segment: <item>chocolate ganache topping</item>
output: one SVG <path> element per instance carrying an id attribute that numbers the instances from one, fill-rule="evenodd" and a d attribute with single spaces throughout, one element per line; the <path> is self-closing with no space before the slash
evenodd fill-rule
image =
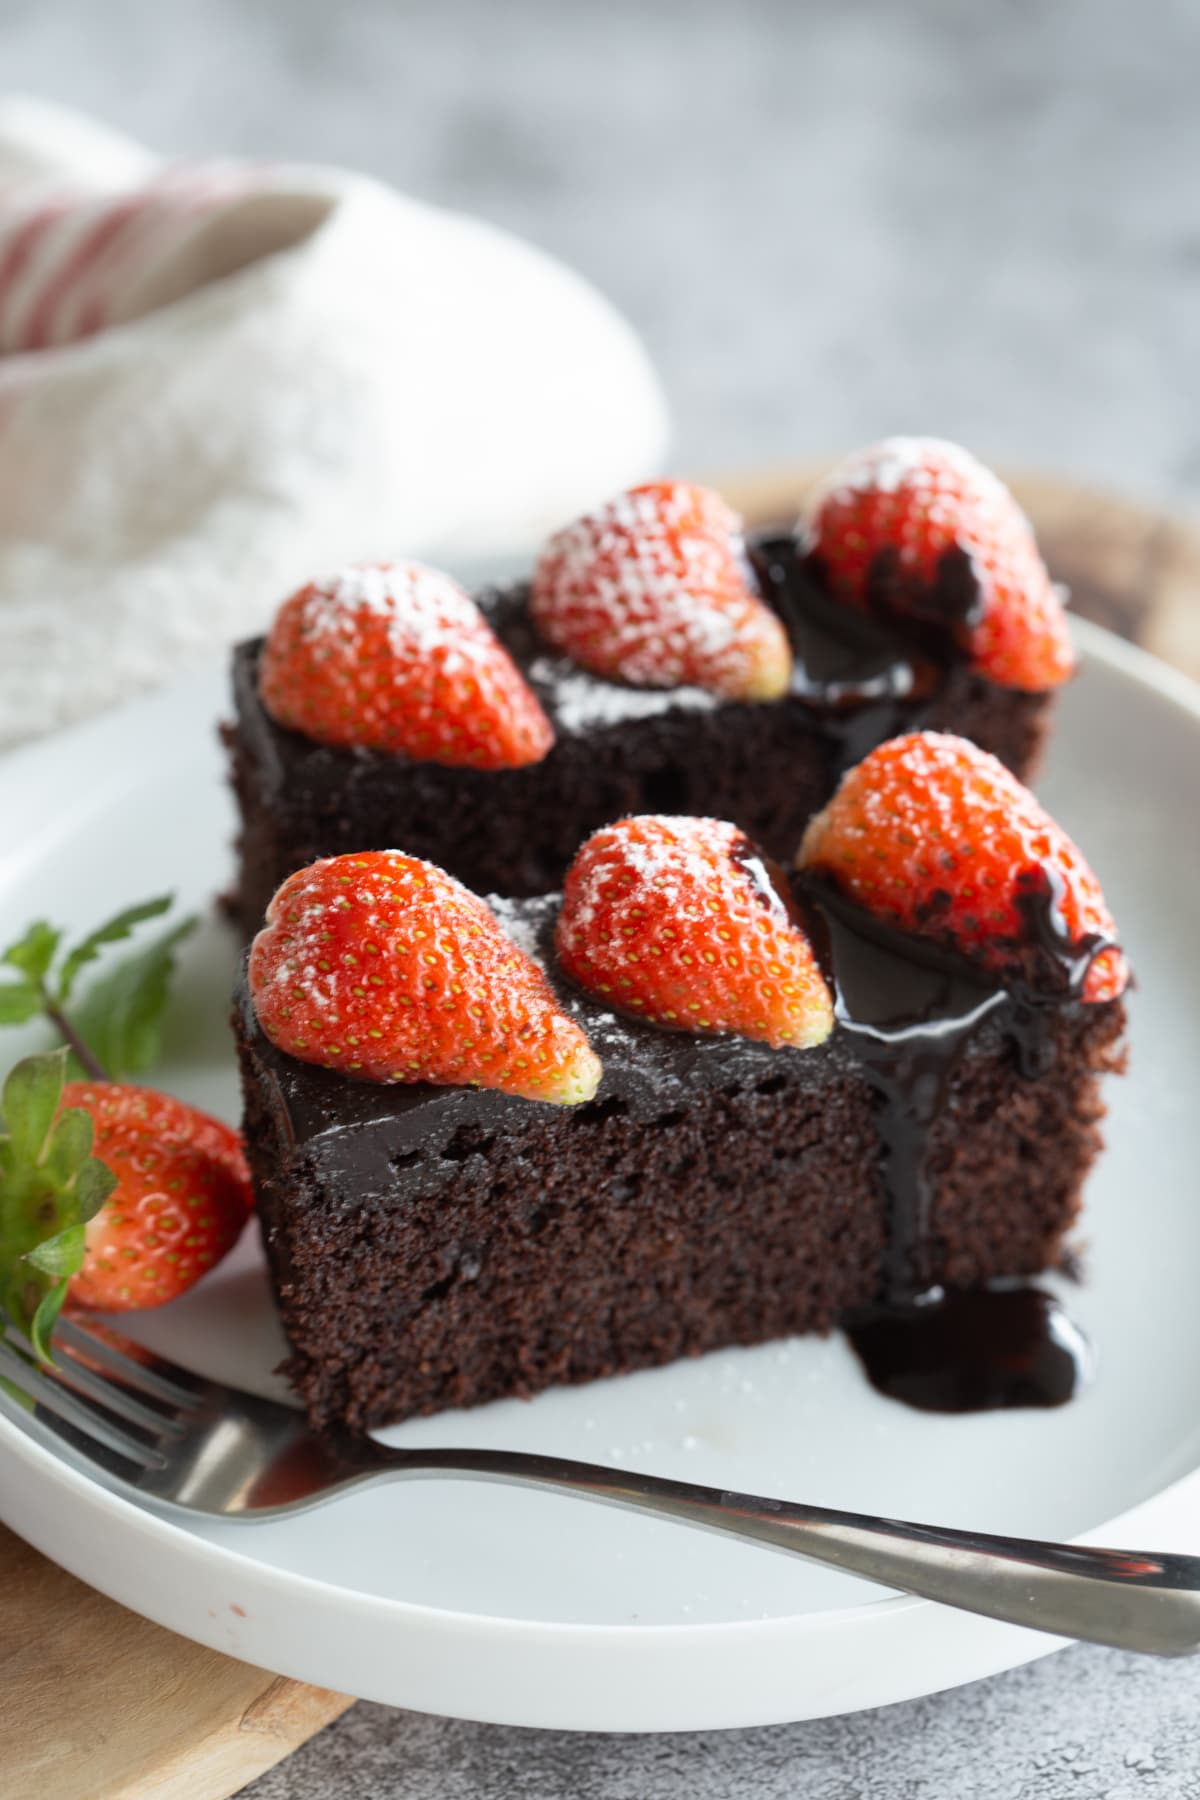
<path id="1" fill-rule="evenodd" d="M 864 607 L 851 606 L 830 596 L 820 561 L 793 531 L 761 531 L 749 534 L 745 547 L 751 579 L 785 624 L 794 659 L 789 697 L 801 702 L 832 745 L 837 769 L 848 768 L 884 739 L 923 727 L 932 704 L 952 678 L 966 685 L 981 680 L 968 669 L 962 645 L 963 633 L 982 614 L 982 591 L 968 553 L 951 547 L 941 557 L 936 581 L 926 590 L 899 589 L 893 552 L 885 550 L 875 559 Z M 516 582 L 484 591 L 478 597 L 495 630 L 517 658 L 542 680 L 570 682 L 570 662 L 550 650 L 537 635 L 528 613 L 529 583 Z M 670 707 L 674 695 L 682 707 L 713 706 L 713 698 L 692 689 L 641 689 L 590 675 L 585 678 L 605 699 L 614 721 L 625 707 L 634 718 Z"/>
<path id="2" fill-rule="evenodd" d="M 831 597 L 819 556 L 809 553 L 793 532 L 765 532 L 752 535 L 746 548 L 759 588 L 785 622 L 795 657 L 791 693 L 806 704 L 836 745 L 838 767 L 847 769 L 885 739 L 924 725 L 922 702 L 927 708 L 946 681 L 948 670 L 963 664 L 962 633 L 982 615 L 982 591 L 968 553 L 952 547 L 940 558 L 936 582 L 925 591 L 899 590 L 894 553 L 885 549 L 874 561 L 864 607 L 850 606 Z"/>

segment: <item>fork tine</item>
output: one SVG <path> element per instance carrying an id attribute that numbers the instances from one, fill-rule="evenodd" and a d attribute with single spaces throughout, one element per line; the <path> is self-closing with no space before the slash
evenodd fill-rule
<path id="1" fill-rule="evenodd" d="M 33 1406 L 27 1413 L 22 1409 L 18 1414 L 24 1428 L 60 1455 L 65 1451 L 73 1460 L 94 1474 L 98 1469 L 137 1487 L 150 1472 L 143 1463 L 130 1461 L 97 1440 L 39 1406 Z M 8 1405 L 17 1403 L 0 1388 L 0 1412 Z"/>
<path id="2" fill-rule="evenodd" d="M 90 1358 L 91 1352 L 82 1352 L 55 1336 L 57 1376 L 82 1395 L 101 1404 L 125 1423 L 137 1426 L 154 1437 L 177 1436 L 185 1431 L 186 1426 L 177 1409 L 167 1410 L 168 1402 L 153 1403 L 147 1389 L 135 1390 L 118 1376 L 94 1368 L 84 1357 Z"/>
<path id="3" fill-rule="evenodd" d="M 91 1442 L 84 1447 L 93 1451 L 96 1444 L 102 1445 L 136 1467 L 165 1467 L 167 1459 L 154 1445 L 121 1429 L 119 1420 L 104 1409 L 82 1400 L 51 1372 L 30 1365 L 7 1339 L 0 1341 L 0 1372 L 12 1385 L 59 1421 L 71 1427 Z"/>
<path id="4" fill-rule="evenodd" d="M 141 1389 L 175 1407 L 192 1409 L 199 1405 L 198 1378 L 190 1372 L 146 1349 L 113 1330 L 105 1322 L 102 1332 L 88 1327 L 77 1317 L 59 1319 L 55 1329 L 55 1340 L 77 1356 L 85 1357 L 111 1371 L 114 1377 L 132 1387 Z"/>

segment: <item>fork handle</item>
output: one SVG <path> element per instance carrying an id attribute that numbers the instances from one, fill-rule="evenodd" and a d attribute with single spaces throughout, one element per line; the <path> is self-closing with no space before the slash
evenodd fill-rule
<path id="1" fill-rule="evenodd" d="M 566 1459 L 488 1450 L 400 1451 L 378 1446 L 380 1470 L 412 1476 L 478 1478 L 568 1493 L 765 1545 L 960 1609 L 1069 1638 L 1164 1656 L 1185 1655 L 1200 1649 L 1200 1557 L 1073 1546 L 936 1527 L 770 1499 Z"/>

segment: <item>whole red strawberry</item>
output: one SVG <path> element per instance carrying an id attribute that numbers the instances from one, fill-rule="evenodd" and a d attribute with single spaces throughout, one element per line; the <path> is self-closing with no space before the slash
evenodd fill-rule
<path id="1" fill-rule="evenodd" d="M 824 480 L 812 502 L 806 533 L 835 594 L 858 605 L 866 601 L 870 576 L 884 556 L 891 556 L 890 583 L 896 609 L 926 613 L 944 553 L 956 548 L 968 554 L 981 590 L 981 612 L 975 622 L 958 622 L 958 636 L 973 666 L 997 684 L 1027 691 L 1045 691 L 1060 685 L 1073 673 L 1075 662 L 1061 597 L 1048 575 L 1027 520 L 1001 481 L 961 447 L 935 438 L 891 438 L 853 455 Z"/>
<path id="2" fill-rule="evenodd" d="M 369 1081 L 479 1085 L 558 1104 L 577 1104 L 593 1098 L 601 1067 L 582 1030 L 559 1009 L 541 969 L 508 938 L 485 903 L 430 863 L 392 850 L 323 859 L 289 878 L 275 895 L 250 953 L 249 980 L 257 1016 L 266 1035 L 287 1054 Z"/>
<path id="3" fill-rule="evenodd" d="M 1129 975 L 1100 886 L 1078 849 L 1029 792 L 998 760 L 958 736 L 926 732 L 890 740 L 848 772 L 827 808 L 809 823 L 797 861 L 799 866 L 831 878 L 845 894 L 878 917 L 951 948 L 1002 977 L 1008 975 L 1052 993 L 1062 989 L 1061 962 L 1041 949 L 1032 912 L 1051 903 L 1064 941 L 1085 956 L 1089 938 L 1108 942 L 1088 964 L 1081 997 L 1100 1002 L 1120 995 Z"/>
<path id="4" fill-rule="evenodd" d="M 68 1282 L 69 1301 L 108 1312 L 153 1307 L 170 1300 L 192 1286 L 234 1246 L 252 1209 L 252 1191 L 238 1132 L 170 1095 L 120 1083 L 74 1082 L 63 1088 L 62 1106 L 83 1108 L 94 1122 L 93 1154 L 116 1176 L 117 1186 L 86 1226 L 83 1266 Z"/>
<path id="5" fill-rule="evenodd" d="M 542 636 L 586 669 L 644 687 L 698 686 L 733 700 L 764 701 L 780 697 L 789 687 L 791 650 L 781 620 L 754 590 L 744 551 L 740 519 L 714 491 L 688 482 L 659 481 L 636 487 L 564 529 L 549 541 L 534 572 L 530 604 L 533 620 Z"/>
<path id="6" fill-rule="evenodd" d="M 721 820 L 640 815 L 599 830 L 583 844 L 567 874 L 556 942 L 563 966 L 580 985 L 613 1006 L 664 1025 L 697 1032 L 728 1032 L 780 1046 L 809 1047 L 825 1039 L 833 1028 L 833 1004 L 810 945 L 799 926 L 783 881 L 738 828 Z"/>
<path id="7" fill-rule="evenodd" d="M 553 743 L 553 731 L 537 700 L 472 599 L 447 576 L 417 563 L 356 566 L 302 588 L 283 603 L 271 627 L 261 659 L 259 682 L 264 705 L 276 721 L 321 743 L 402 753 L 415 761 L 493 770 L 518 767 L 542 760 Z"/>

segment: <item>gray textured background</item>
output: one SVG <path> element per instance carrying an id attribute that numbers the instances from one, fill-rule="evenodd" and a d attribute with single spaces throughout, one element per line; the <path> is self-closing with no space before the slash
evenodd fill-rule
<path id="1" fill-rule="evenodd" d="M 359 164 L 425 197 L 488 215 L 575 262 L 631 314 L 663 370 L 676 418 L 679 461 L 695 468 L 789 460 L 904 428 L 961 437 L 983 452 L 1190 504 L 1200 483 L 1199 0 L 756 0 L 583 4 L 578 0 L 206 0 L 0 0 L 0 82 L 86 106 L 171 151 L 265 153 Z M 249 1791 L 259 1800 L 477 1800 L 508 1795 L 544 1800 L 959 1800 L 1125 1800 L 1200 1795 L 1196 1671 L 1079 1649 L 955 1694 L 824 1724 L 684 1738 L 580 1738 L 451 1723 L 361 1706 Z"/>
<path id="2" fill-rule="evenodd" d="M 784 459 L 914 427 L 963 438 L 983 453 L 1088 475 L 1138 492 L 1181 496 L 1200 486 L 1200 226 L 1195 175 L 1200 154 L 1200 4 L 1186 0 L 542 0 L 0 0 L 0 80 L 90 107 L 170 150 L 258 152 L 357 163 L 425 197 L 486 214 L 571 260 L 603 286 L 640 326 L 669 383 L 681 456 L 693 467 Z"/>

